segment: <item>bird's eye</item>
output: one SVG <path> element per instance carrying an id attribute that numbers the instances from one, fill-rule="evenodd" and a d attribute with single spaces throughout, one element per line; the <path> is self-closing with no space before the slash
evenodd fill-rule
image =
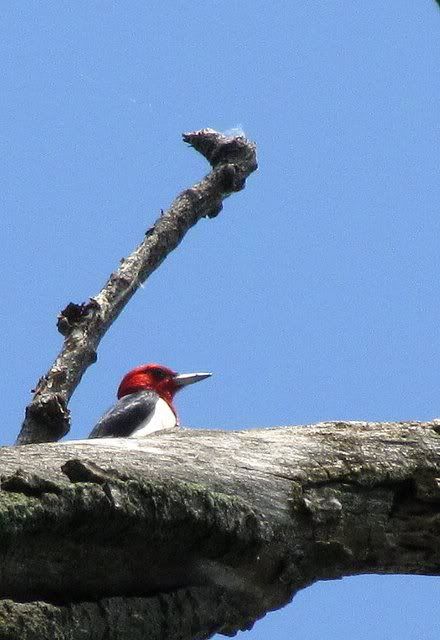
<path id="1" fill-rule="evenodd" d="M 150 370 L 150 372 L 153 376 L 159 380 L 161 380 L 167 377 L 168 374 L 162 370 L 160 369 L 154 369 Z"/>

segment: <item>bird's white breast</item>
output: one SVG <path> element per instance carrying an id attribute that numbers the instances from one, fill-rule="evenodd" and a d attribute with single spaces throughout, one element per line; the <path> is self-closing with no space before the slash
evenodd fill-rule
<path id="1" fill-rule="evenodd" d="M 161 398 L 159 398 L 156 403 L 153 412 L 130 434 L 129 438 L 139 438 L 147 436 L 153 432 L 166 429 L 170 429 L 176 426 L 177 420 L 175 415 L 166 401 Z"/>

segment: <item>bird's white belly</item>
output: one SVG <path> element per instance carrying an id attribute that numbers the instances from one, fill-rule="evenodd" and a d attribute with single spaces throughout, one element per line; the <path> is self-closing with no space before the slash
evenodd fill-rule
<path id="1" fill-rule="evenodd" d="M 133 438 L 139 438 L 147 436 L 152 433 L 159 430 L 170 429 L 176 426 L 177 422 L 176 417 L 174 413 L 169 406 L 168 403 L 161 398 L 159 398 L 155 405 L 154 411 L 141 423 L 139 425 L 128 437 Z"/>

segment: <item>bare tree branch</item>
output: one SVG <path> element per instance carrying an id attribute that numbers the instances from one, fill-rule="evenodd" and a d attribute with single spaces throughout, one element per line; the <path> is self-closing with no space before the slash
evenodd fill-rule
<path id="1" fill-rule="evenodd" d="M 179 195 L 166 213 L 162 215 L 146 233 L 146 237 L 128 258 L 124 259 L 118 269 L 112 274 L 103 289 L 86 303 L 80 305 L 71 303 L 62 311 L 58 319 L 58 329 L 65 337 L 62 349 L 48 372 L 38 382 L 33 399 L 26 409 L 26 415 L 16 444 L 22 444 L 56 441 L 68 433 L 70 425 L 68 402 L 87 368 L 97 360 L 96 350 L 103 336 L 139 287 L 181 241 L 188 230 L 203 217 L 215 217 L 222 210 L 222 200 L 232 193 L 244 188 L 246 179 L 257 167 L 255 145 L 241 136 L 226 136 L 211 129 L 205 129 L 183 135 L 183 139 L 208 159 L 213 169 L 203 180 Z"/>
<path id="2" fill-rule="evenodd" d="M 306 427 L 265 429 L 235 432 L 186 430 L 158 433 L 144 439 L 112 439 L 0 448 L 1 489 L 0 494 L 0 594 L 0 638 L 87 640 L 183 640 L 208 638 L 217 631 L 228 635 L 250 626 L 265 613 L 286 604 L 296 592 L 318 580 L 365 573 L 401 573 L 440 575 L 440 420 L 426 423 L 325 423 Z"/>

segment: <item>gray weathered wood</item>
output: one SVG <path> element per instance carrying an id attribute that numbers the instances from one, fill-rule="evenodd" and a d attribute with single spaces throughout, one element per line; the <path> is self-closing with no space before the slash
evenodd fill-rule
<path id="1" fill-rule="evenodd" d="M 143 240 L 128 257 L 123 260 L 99 293 L 82 304 L 69 303 L 58 317 L 58 328 L 65 338 L 60 352 L 49 370 L 37 383 L 33 399 L 27 407 L 17 444 L 21 445 L 33 443 L 57 441 L 69 432 L 70 424 L 68 403 L 86 370 L 97 358 L 97 349 L 101 339 L 137 290 L 179 244 L 190 228 L 203 218 L 217 216 L 221 210 L 223 199 L 244 188 L 246 179 L 257 167 L 255 144 L 241 136 L 228 136 L 210 129 L 183 134 L 183 139 L 204 156 L 211 163 L 212 171 L 198 183 L 183 191 L 174 201 L 168 211 L 162 212 L 152 227 L 148 229 Z"/>
<path id="2" fill-rule="evenodd" d="M 264 612 L 284 605 L 300 589 L 318 580 L 363 573 L 440 574 L 440 422 L 424 423 L 324 423 L 314 426 L 277 428 L 235 432 L 186 430 L 155 434 L 145 439 L 78 441 L 0 449 L 1 486 L 0 497 L 0 592 L 0 638 L 49 639 L 172 639 L 207 638 L 218 631 L 229 634 L 252 625 Z"/>

